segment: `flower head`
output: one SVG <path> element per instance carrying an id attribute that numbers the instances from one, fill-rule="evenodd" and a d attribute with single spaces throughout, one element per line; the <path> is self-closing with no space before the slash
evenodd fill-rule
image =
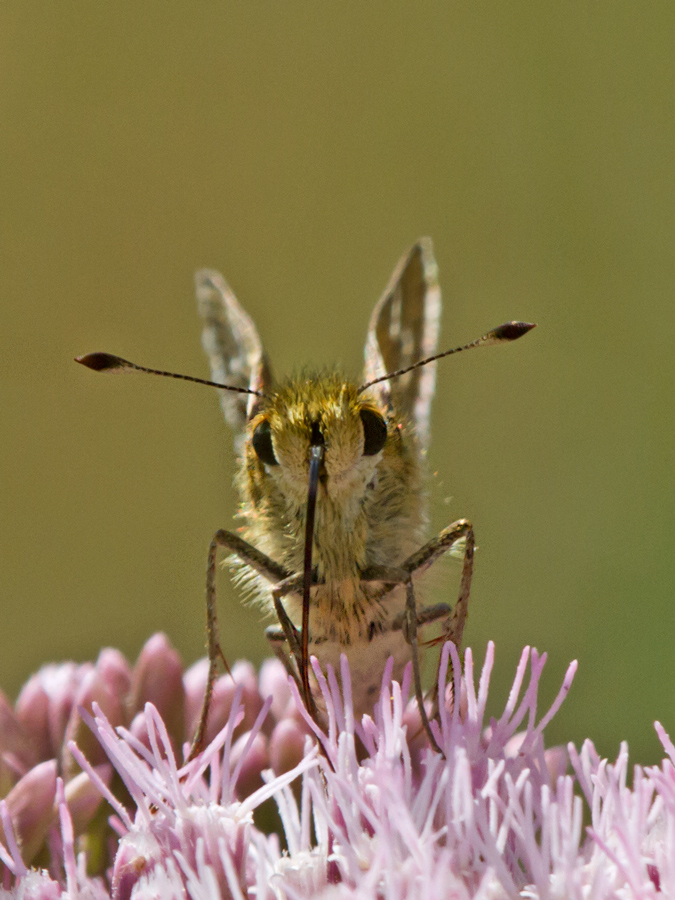
<path id="1" fill-rule="evenodd" d="M 112 863 L 117 845 L 108 823 L 109 807 L 103 803 L 103 785 L 120 803 L 136 796 L 113 766 L 96 728 L 92 729 L 87 715 L 95 706 L 110 728 L 119 728 L 148 750 L 152 750 L 152 724 L 148 722 L 148 709 L 161 718 L 166 739 L 173 754 L 179 757 L 194 733 L 206 684 L 208 661 L 201 660 L 185 672 L 179 656 L 163 634 L 149 638 L 133 668 L 118 650 L 104 649 L 95 664 L 47 664 L 28 680 L 13 707 L 0 691 L 0 789 L 24 865 L 51 866 L 59 863 L 50 851 L 60 841 L 56 778 L 63 780 L 64 796 L 78 843 L 87 851 L 89 872 L 103 873 Z M 230 724 L 230 762 L 237 773 L 232 796 L 242 799 L 263 784 L 261 772 L 271 767 L 277 774 L 292 769 L 302 759 L 306 726 L 302 717 L 286 708 L 291 699 L 285 675 L 280 679 L 277 664 L 264 664 L 258 677 L 250 663 L 240 662 L 233 667 L 233 678 L 226 676 L 216 681 L 207 737 L 211 739 Z M 251 729 L 261 711 L 272 686 L 276 695 L 270 711 L 251 740 Z M 0 841 L 6 845 L 7 829 L 0 818 Z M 90 769 L 83 771 L 79 759 L 86 758 Z"/>
<path id="2" fill-rule="evenodd" d="M 298 694 L 272 662 L 256 682 L 257 697 L 251 706 L 253 684 L 246 666 L 242 683 L 227 694 L 228 718 L 200 756 L 186 764 L 164 716 L 149 702 L 142 707 L 143 729 L 113 723 L 98 703 L 83 715 L 115 775 L 109 780 L 97 756 L 90 760 L 72 740 L 66 749 L 82 777 L 105 798 L 117 838 L 109 878 L 88 875 L 86 853 L 79 852 L 64 782 L 54 771 L 36 777 L 43 786 L 54 782 L 59 824 L 46 838 L 53 851 L 49 871 L 29 870 L 9 800 L 0 804 L 0 819 L 4 832 L 0 855 L 8 897 L 109 897 L 115 900 L 237 898 L 376 898 L 643 897 L 675 891 L 675 748 L 657 725 L 667 756 L 660 768 L 635 769 L 632 788 L 627 787 L 627 751 L 623 747 L 615 765 L 600 759 L 589 741 L 580 749 L 545 748 L 543 731 L 569 690 L 576 666 L 571 665 L 552 708 L 537 719 L 537 694 L 545 657 L 525 649 L 503 715 L 486 723 L 485 712 L 495 649 L 490 645 L 476 686 L 471 652 L 466 650 L 463 680 L 455 647 L 448 643 L 442 653 L 440 693 L 448 699 L 433 727 L 442 755 L 425 746 L 407 674 L 401 686 L 384 674 L 382 694 L 372 719 L 353 720 L 348 666 L 344 660 L 339 678 L 316 669 L 329 723 L 324 734 L 306 716 Z M 259 771 L 261 760 L 270 758 L 275 731 L 296 721 L 307 733 L 290 769 Z M 255 825 L 254 812 L 271 796 L 277 803 L 287 848 L 282 848 L 277 834 L 266 835 Z M 444 684 L 451 655 L 455 675 L 451 689 Z M 242 775 L 253 758 L 258 780 Z M 590 828 L 583 828 L 583 803 L 588 804 Z M 262 684 L 276 691 L 263 700 Z M 22 825 L 29 839 L 37 824 Z M 124 797 L 114 786 L 117 779 L 125 788 Z M 297 749 L 297 731 L 290 744 Z"/>

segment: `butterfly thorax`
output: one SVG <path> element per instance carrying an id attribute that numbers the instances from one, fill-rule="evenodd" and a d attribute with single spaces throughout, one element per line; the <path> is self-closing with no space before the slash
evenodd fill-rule
<path id="1" fill-rule="evenodd" d="M 243 537 L 294 574 L 303 571 L 310 449 L 313 442 L 324 443 L 324 457 L 319 478 L 313 546 L 313 567 L 317 585 L 312 591 L 312 618 L 322 622 L 326 616 L 350 632 L 349 618 L 362 619 L 378 589 L 361 583 L 361 574 L 372 565 L 396 566 L 419 546 L 425 523 L 420 456 L 412 430 L 394 409 L 382 409 L 372 395 L 360 394 L 357 386 L 335 375 L 293 379 L 264 400 L 249 423 L 239 482 L 242 498 Z M 272 604 L 268 584 L 243 572 L 243 580 L 251 583 L 254 595 L 268 607 Z M 296 621 L 301 607 L 289 597 L 288 612 Z M 373 443 L 372 429 L 387 428 Z M 369 453 L 382 440 L 381 450 Z"/>

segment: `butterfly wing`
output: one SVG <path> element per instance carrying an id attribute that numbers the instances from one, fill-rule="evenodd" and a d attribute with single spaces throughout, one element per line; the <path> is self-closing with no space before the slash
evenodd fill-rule
<path id="1" fill-rule="evenodd" d="M 195 277 L 198 311 L 203 321 L 202 344 L 209 359 L 212 379 L 220 383 L 262 392 L 268 389 L 272 382 L 271 371 L 254 322 L 239 304 L 233 292 L 221 274 L 213 270 L 204 269 L 197 272 Z M 226 420 L 235 432 L 235 447 L 240 450 L 247 421 L 255 411 L 257 397 L 221 391 L 221 406 Z"/>
<path id="2" fill-rule="evenodd" d="M 436 352 L 440 327 L 441 299 L 437 270 L 431 238 L 424 237 L 419 239 L 400 260 L 383 295 L 378 302 L 371 316 L 365 348 L 365 367 L 364 380 L 368 381 L 414 364 Z M 385 406 L 392 406 L 413 421 L 422 449 L 428 446 L 430 406 L 435 387 L 436 363 L 431 363 L 407 374 L 374 386 Z"/>

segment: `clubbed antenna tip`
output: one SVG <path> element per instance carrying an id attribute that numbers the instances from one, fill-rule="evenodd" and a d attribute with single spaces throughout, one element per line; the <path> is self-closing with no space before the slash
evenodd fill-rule
<path id="1" fill-rule="evenodd" d="M 513 321 L 503 324 L 495 329 L 492 333 L 493 340 L 504 341 L 511 341 L 519 338 L 531 330 L 536 327 L 536 323 L 530 323 L 524 322 Z"/>
<path id="2" fill-rule="evenodd" d="M 87 367 L 95 371 L 102 371 L 129 368 L 134 368 L 134 366 L 121 358 L 108 353 L 98 352 L 77 356 L 74 361 Z"/>

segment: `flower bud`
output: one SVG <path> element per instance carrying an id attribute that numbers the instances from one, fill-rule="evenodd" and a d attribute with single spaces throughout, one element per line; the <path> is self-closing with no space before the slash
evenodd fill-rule
<path id="1" fill-rule="evenodd" d="M 22 725 L 5 695 L 0 690 L 0 797 L 4 796 L 21 776 L 37 762 L 36 754 L 31 744 L 29 733 Z"/>
<path id="2" fill-rule="evenodd" d="M 49 724 L 49 717 L 50 699 L 43 682 L 42 673 L 38 672 L 30 677 L 22 689 L 16 702 L 15 709 L 17 717 L 24 729 L 30 736 L 31 745 L 36 758 L 34 762 L 45 760 L 56 756 L 56 751 L 52 745 Z M 0 740 L 4 740 L 4 729 L 0 729 Z"/>
<path id="3" fill-rule="evenodd" d="M 21 849 L 21 855 L 25 864 L 29 865 L 42 846 L 48 831 L 56 816 L 55 808 L 57 765 L 55 759 L 37 764 L 18 782 L 6 797 L 6 801 L 13 827 Z M 0 824 L 0 839 L 6 844 L 5 833 Z"/>
<path id="4" fill-rule="evenodd" d="M 185 735 L 185 692 L 183 684 L 183 666 L 179 653 L 172 647 L 165 634 L 157 633 L 150 638 L 143 647 L 133 671 L 130 700 L 130 713 L 135 714 L 142 710 L 147 702 L 151 702 L 158 710 L 164 721 L 175 748 L 181 748 Z"/>
<path id="5" fill-rule="evenodd" d="M 242 765 L 237 778 L 236 787 L 236 796 L 241 801 L 263 785 L 262 770 L 269 767 L 268 741 L 262 733 L 257 732 L 245 754 Z M 240 736 L 233 745 L 230 760 L 232 767 L 236 766 L 243 754 L 250 736 L 248 732 Z"/>
<path id="6" fill-rule="evenodd" d="M 49 698 L 49 708 L 48 712 L 50 737 L 52 754 L 59 757 L 74 706 L 83 681 L 94 671 L 93 663 L 87 663 L 80 665 L 71 662 L 60 665 L 44 667 L 39 673 Z"/>
<path id="7" fill-rule="evenodd" d="M 277 658 L 265 659 L 260 667 L 259 682 L 259 693 L 263 700 L 270 696 L 273 698 L 270 710 L 274 718 L 277 722 L 286 717 L 295 705 L 288 682 L 289 676 L 281 662 Z"/>
<path id="8" fill-rule="evenodd" d="M 98 665 L 86 674 L 78 690 L 67 727 L 62 756 L 62 768 L 66 782 L 80 771 L 66 746 L 70 740 L 75 742 L 91 764 L 98 765 L 108 761 L 105 753 L 98 740 L 81 717 L 81 708 L 91 713 L 93 703 L 97 703 L 109 722 L 115 727 L 126 722 L 125 697 L 116 694 L 117 679 L 107 680 L 111 670 L 106 666 L 100 669 Z"/>
<path id="9" fill-rule="evenodd" d="M 240 660 L 233 665 L 231 679 L 235 687 L 243 687 L 242 701 L 244 709 L 244 718 L 235 731 L 235 736 L 251 729 L 263 705 L 263 700 L 259 691 L 257 674 L 252 662 Z"/>
<path id="10" fill-rule="evenodd" d="M 186 670 L 183 677 L 183 683 L 185 695 L 185 716 L 186 734 L 188 738 L 196 732 L 205 692 L 209 666 L 208 658 L 201 658 Z"/>
<path id="11" fill-rule="evenodd" d="M 82 772 L 67 783 L 64 788 L 66 801 L 72 821 L 75 836 L 83 833 L 102 803 L 103 798 L 97 787 L 91 781 L 87 773 Z M 109 785 L 112 778 L 112 767 L 108 764 L 96 766 L 96 772 L 104 784 Z"/>

